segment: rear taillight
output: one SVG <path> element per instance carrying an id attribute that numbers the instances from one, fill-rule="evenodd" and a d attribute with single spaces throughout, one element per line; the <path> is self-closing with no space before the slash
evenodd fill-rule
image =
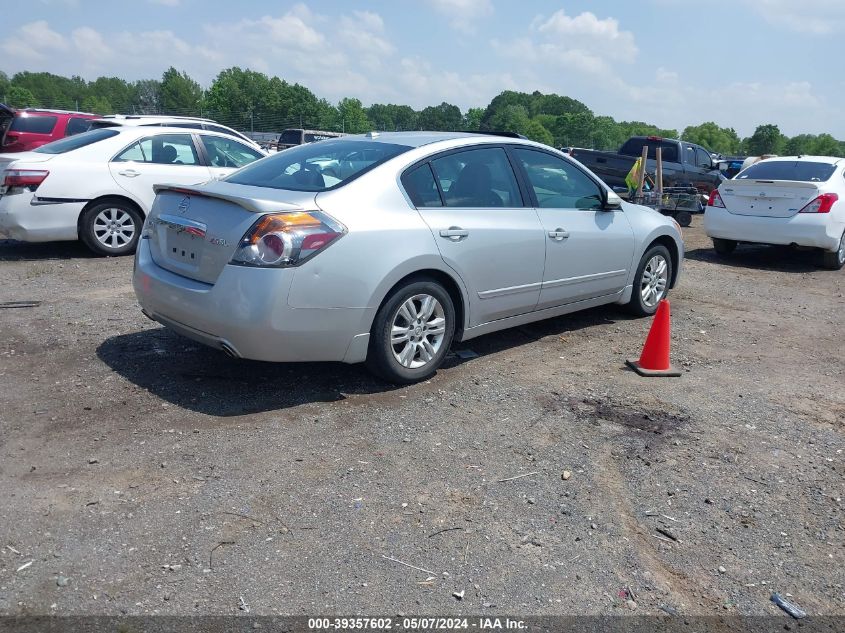
<path id="1" fill-rule="evenodd" d="M 302 263 L 330 245 L 346 232 L 345 227 L 323 213 L 316 211 L 271 214 L 265 215 L 258 219 L 244 236 L 232 260 L 234 264 L 265 267 L 280 267 L 295 266 Z"/>
<path id="2" fill-rule="evenodd" d="M 34 191 L 44 181 L 49 174 L 47 170 L 24 170 L 8 169 L 4 173 L 3 185 L 9 188 L 30 188 Z"/>
<path id="3" fill-rule="evenodd" d="M 714 189 L 710 193 L 707 205 L 708 206 L 716 207 L 721 208 L 725 208 L 725 206 L 718 191 Z"/>
<path id="4" fill-rule="evenodd" d="M 801 213 L 829 213 L 831 210 L 834 203 L 838 201 L 838 195 L 835 193 L 826 193 L 820 195 L 798 212 Z"/>

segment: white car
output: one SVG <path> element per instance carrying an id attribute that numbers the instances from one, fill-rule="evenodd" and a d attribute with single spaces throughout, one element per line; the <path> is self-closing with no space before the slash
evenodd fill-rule
<path id="1" fill-rule="evenodd" d="M 80 239 L 94 252 L 101 255 L 122 255 L 134 252 L 144 219 L 151 209 L 155 196 L 153 186 L 160 183 L 193 185 L 228 175 L 236 169 L 265 157 L 266 153 L 225 135 L 212 131 L 141 127 L 112 127 L 92 130 L 45 145 L 33 151 L 0 155 L 0 236 L 28 242 L 42 242 Z"/>
<path id="2" fill-rule="evenodd" d="M 172 127 L 211 131 L 232 136 L 255 149 L 262 149 L 260 145 L 243 134 L 229 127 L 222 125 L 211 119 L 194 117 L 155 115 L 106 115 L 92 121 L 88 129 L 95 129 L 105 127 L 128 126 L 137 126 L 148 127 L 152 126 L 163 127 Z"/>
<path id="3" fill-rule="evenodd" d="M 731 255 L 738 242 L 811 247 L 821 249 L 824 267 L 840 270 L 845 264 L 845 159 L 832 157 L 800 156 L 770 158 L 752 165 L 742 171 L 733 179 L 724 181 L 710 196 L 704 219 L 705 233 L 712 239 L 716 252 L 721 255 Z"/>

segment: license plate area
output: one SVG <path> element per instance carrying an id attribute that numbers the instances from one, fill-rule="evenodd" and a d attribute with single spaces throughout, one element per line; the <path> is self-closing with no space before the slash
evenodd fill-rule
<path id="1" fill-rule="evenodd" d="M 169 227 L 166 233 L 166 254 L 169 259 L 190 265 L 198 265 L 201 257 L 204 244 L 204 239 L 195 235 Z"/>

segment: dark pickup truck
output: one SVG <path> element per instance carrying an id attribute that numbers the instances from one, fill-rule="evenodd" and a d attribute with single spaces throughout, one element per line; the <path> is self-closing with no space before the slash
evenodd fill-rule
<path id="1" fill-rule="evenodd" d="M 663 184 L 667 187 L 694 187 L 703 194 L 708 194 L 719 186 L 722 179 L 718 166 L 714 164 L 710 152 L 701 146 L 683 141 L 651 136 L 635 136 L 625 142 L 618 152 L 609 152 L 574 148 L 569 150 L 571 155 L 601 178 L 611 187 L 627 188 L 625 178 L 638 158 L 642 155 L 642 147 L 648 145 L 647 173 L 654 176 L 656 172 L 655 151 L 657 147 L 662 147 L 663 175 Z"/>

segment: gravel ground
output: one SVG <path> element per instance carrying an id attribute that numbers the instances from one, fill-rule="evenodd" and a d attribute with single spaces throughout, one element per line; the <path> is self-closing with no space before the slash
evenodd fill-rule
<path id="1" fill-rule="evenodd" d="M 688 253 L 681 285 L 673 292 L 673 361 L 684 373 L 677 379 L 641 379 L 622 364 L 638 354 L 649 325 L 609 306 L 492 335 L 462 345 L 479 356 L 466 361 L 456 357 L 427 383 L 396 389 L 372 379 L 361 367 L 338 365 L 276 365 L 234 360 L 171 334 L 141 316 L 130 287 L 131 259 L 96 259 L 77 244 L 28 245 L 0 241 L 0 301 L 40 300 L 34 308 L 0 309 L 0 614 L 238 614 L 247 604 L 252 614 L 400 613 L 567 614 L 779 614 L 769 595 L 777 590 L 812 614 L 845 614 L 845 525 L 843 511 L 845 273 L 818 269 L 810 253 L 744 246 L 728 262 L 716 260 L 697 218 L 685 232 Z"/>

